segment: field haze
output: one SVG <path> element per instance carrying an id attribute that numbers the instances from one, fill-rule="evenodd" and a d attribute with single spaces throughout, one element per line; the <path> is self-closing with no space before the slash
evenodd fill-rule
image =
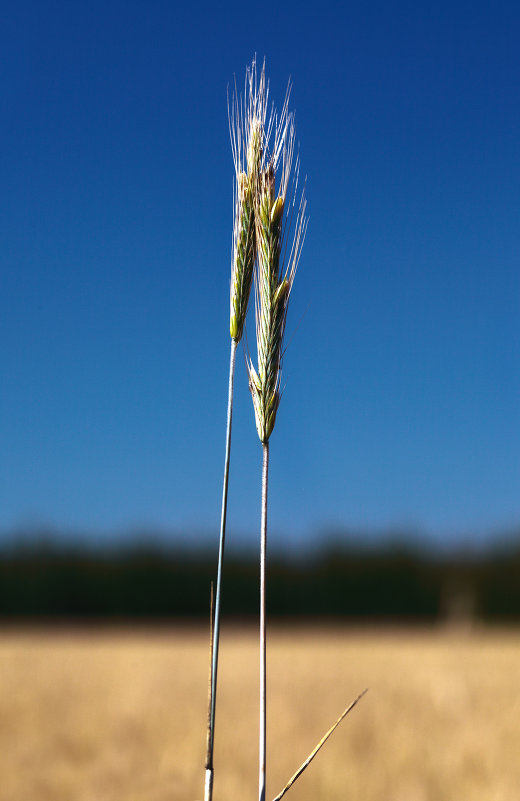
<path id="1" fill-rule="evenodd" d="M 346 705 L 365 687 L 371 688 L 286 797 L 300 801 L 518 801 L 520 784 L 520 634 L 514 631 L 368 630 L 270 627 L 268 646 L 268 799 L 274 797 Z M 208 632 L 203 628 L 177 627 L 158 631 L 107 630 L 102 631 L 4 630 L 0 637 L 0 801 L 195 801 L 202 798 L 206 708 Z M 255 629 L 224 627 L 221 645 L 215 757 L 215 801 L 255 801 L 257 794 L 257 735 L 258 649 Z"/>

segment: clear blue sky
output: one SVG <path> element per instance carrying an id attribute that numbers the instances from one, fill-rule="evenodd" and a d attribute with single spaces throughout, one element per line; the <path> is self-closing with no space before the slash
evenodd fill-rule
<path id="1" fill-rule="evenodd" d="M 514 2 L 280 3 L 270 7 L 159 2 L 21 2 L 4 5 L 0 35 L 0 245 L 0 532 L 31 523 L 100 535 L 146 525 L 192 537 L 218 528 L 229 354 L 228 315 L 233 175 L 225 95 L 235 73 L 240 84 L 255 52 L 265 60 L 273 99 L 280 105 L 290 74 L 302 168 L 307 177 L 310 223 L 289 312 L 284 395 L 271 445 L 271 537 L 302 544 L 324 526 L 376 529 L 406 525 L 434 538 L 484 537 L 520 523 L 520 6 Z M 260 449 L 240 351 L 238 365 L 229 513 L 231 542 L 254 541 L 259 521 Z"/>

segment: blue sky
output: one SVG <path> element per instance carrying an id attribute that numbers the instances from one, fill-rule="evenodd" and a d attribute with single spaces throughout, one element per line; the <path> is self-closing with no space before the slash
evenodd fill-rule
<path id="1" fill-rule="evenodd" d="M 0 531 L 42 524 L 102 537 L 141 526 L 175 532 L 186 540 L 218 529 L 229 352 L 228 314 L 233 174 L 225 95 L 235 73 L 240 84 L 254 53 L 265 59 L 273 99 L 280 105 L 290 75 L 303 173 L 307 175 L 309 228 L 289 312 L 284 395 L 271 445 L 270 524 L 273 538 L 299 546 L 327 526 L 377 531 L 402 526 L 443 541 L 484 538 L 520 524 L 520 379 L 519 375 L 520 249 L 520 7 L 515 3 L 424 2 L 280 4 L 269 13 L 232 3 L 221 6 L 159 2 L 21 3 L 4 10 L 1 33 L 0 234 L 2 258 L 0 304 Z M 243 361 L 239 351 L 229 510 L 230 542 L 254 542 L 258 527 L 261 459 Z"/>

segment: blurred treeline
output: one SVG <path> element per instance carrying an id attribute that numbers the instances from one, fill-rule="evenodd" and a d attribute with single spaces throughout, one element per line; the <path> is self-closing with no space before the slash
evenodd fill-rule
<path id="1" fill-rule="evenodd" d="M 399 543 L 367 547 L 330 545 L 294 558 L 277 552 L 268 561 L 268 611 L 271 617 L 314 618 L 340 618 L 354 621 L 433 622 L 441 620 L 503 622 L 520 620 L 520 537 L 515 542 L 478 552 L 437 552 Z M 168 548 L 163 545 L 129 544 L 115 548 L 28 542 L 0 546 L 0 618 L 5 620 L 59 621 L 208 619 L 211 583 L 216 574 L 216 552 Z M 223 591 L 223 614 L 235 618 L 256 617 L 258 609 L 258 563 L 254 555 L 229 552 L 225 565 Z"/>

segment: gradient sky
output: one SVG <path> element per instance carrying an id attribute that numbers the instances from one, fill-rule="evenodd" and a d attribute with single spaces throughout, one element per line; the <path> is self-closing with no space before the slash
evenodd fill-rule
<path id="1" fill-rule="evenodd" d="M 513 2 L 286 3 L 244 11 L 244 5 L 158 2 L 21 2 L 4 5 L 0 35 L 1 284 L 0 289 L 0 531 L 40 524 L 102 536 L 146 525 L 188 538 L 218 529 L 229 352 L 228 317 L 233 171 L 228 131 L 226 91 L 235 73 L 240 84 L 254 54 L 265 59 L 273 100 L 280 105 L 291 75 L 302 170 L 307 176 L 309 228 L 289 312 L 284 394 L 271 444 L 270 524 L 273 538 L 301 544 L 325 526 L 375 530 L 403 526 L 441 540 L 487 537 L 520 523 L 520 56 L 520 6 Z M 238 356 L 229 514 L 230 538 L 236 543 L 255 538 L 259 523 L 261 457 L 241 351 Z"/>

